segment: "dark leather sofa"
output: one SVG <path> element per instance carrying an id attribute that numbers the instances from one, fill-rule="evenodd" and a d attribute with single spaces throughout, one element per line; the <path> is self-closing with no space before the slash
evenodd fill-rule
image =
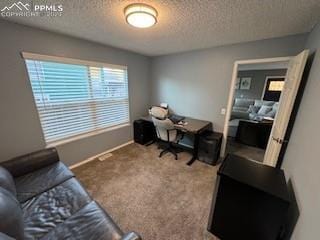
<path id="1" fill-rule="evenodd" d="M 142 239 L 136 233 L 132 232 L 124 234 L 105 211 L 91 198 L 72 173 L 59 159 L 56 149 L 50 148 L 12 159 L 8 161 L 0 163 L 0 240 L 5 239 L 53 239 L 118 240 L 138 240 Z"/>

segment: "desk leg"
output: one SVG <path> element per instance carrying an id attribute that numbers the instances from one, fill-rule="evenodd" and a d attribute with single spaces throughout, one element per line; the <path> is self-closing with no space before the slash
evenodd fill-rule
<path id="1" fill-rule="evenodd" d="M 199 139 L 199 135 L 198 133 L 194 135 L 194 143 L 193 154 L 192 158 L 188 161 L 187 165 L 190 166 L 197 160 L 198 156 L 198 151 Z"/>

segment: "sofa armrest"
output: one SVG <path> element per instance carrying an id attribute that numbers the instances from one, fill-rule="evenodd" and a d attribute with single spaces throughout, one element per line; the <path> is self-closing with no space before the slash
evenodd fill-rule
<path id="1" fill-rule="evenodd" d="M 230 120 L 237 119 L 243 119 L 248 120 L 249 118 L 249 114 L 248 112 L 240 111 L 232 111 L 231 114 Z"/>
<path id="2" fill-rule="evenodd" d="M 59 161 L 59 157 L 56 149 L 54 148 L 47 148 L 49 149 L 45 149 L 14 158 L 10 160 L 3 162 L 0 163 L 0 165 L 7 169 L 14 177 L 18 177 L 39 169 L 47 166 L 57 162 Z"/>
<path id="3" fill-rule="evenodd" d="M 141 240 L 141 237 L 137 234 L 134 232 L 130 232 L 128 233 L 123 236 L 122 236 L 121 240 Z"/>
<path id="4" fill-rule="evenodd" d="M 1 232 L 0 233 L 0 239 L 3 240 L 15 240 L 15 239 Z"/>

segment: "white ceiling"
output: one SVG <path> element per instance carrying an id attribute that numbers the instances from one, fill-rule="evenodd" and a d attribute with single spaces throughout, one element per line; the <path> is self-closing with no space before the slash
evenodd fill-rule
<path id="1" fill-rule="evenodd" d="M 64 9 L 62 17 L 24 17 L 6 18 L 8 20 L 39 28 L 61 33 L 137 52 L 145 55 L 154 56 L 235 43 L 265 39 L 309 32 L 320 19 L 320 0 L 145 0 L 50 0 L 44 2 L 63 4 Z M 159 14 L 158 22 L 154 27 L 147 29 L 137 29 L 129 26 L 126 22 L 122 11 L 129 3 L 142 2 L 150 4 L 157 9 Z M 14 0 L 2 0 L 0 4 L 1 9 L 8 4 L 12 4 Z M 45 1 L 33 0 L 34 3 Z M 25 3 L 31 0 L 20 0 Z"/>

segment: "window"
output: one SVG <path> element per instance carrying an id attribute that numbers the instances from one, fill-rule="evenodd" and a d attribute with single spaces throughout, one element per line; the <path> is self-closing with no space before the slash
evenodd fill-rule
<path id="1" fill-rule="evenodd" d="M 47 144 L 79 135 L 129 123 L 129 110 L 127 68 L 123 66 L 118 66 L 57 57 L 53 57 L 33 54 L 29 53 L 23 53 L 35 101 L 38 111 L 43 131 Z"/>
<path id="2" fill-rule="evenodd" d="M 273 81 L 271 80 L 269 84 L 268 91 L 282 91 L 282 89 L 283 91 L 284 81 Z"/>
<path id="3" fill-rule="evenodd" d="M 266 79 L 265 83 L 265 87 L 263 91 L 263 100 L 269 101 L 273 101 L 278 102 L 280 99 L 281 94 L 283 90 L 285 82 L 285 76 L 267 76 Z"/>

